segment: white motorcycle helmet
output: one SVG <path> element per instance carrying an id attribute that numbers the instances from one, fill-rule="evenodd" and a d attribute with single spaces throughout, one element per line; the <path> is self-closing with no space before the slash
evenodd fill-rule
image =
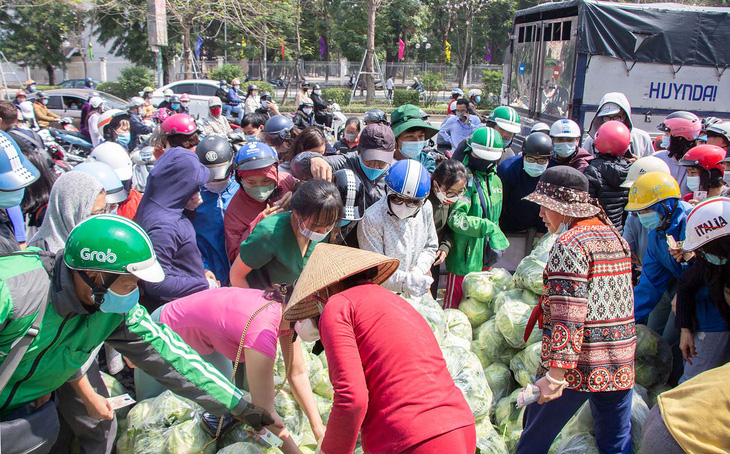
<path id="1" fill-rule="evenodd" d="M 89 156 L 97 161 L 105 163 L 111 167 L 123 182 L 131 179 L 133 174 L 133 165 L 132 161 L 124 147 L 114 142 L 104 142 L 95 147 Z"/>
<path id="2" fill-rule="evenodd" d="M 690 213 L 687 218 L 686 225 L 686 238 L 683 244 L 684 251 L 694 251 L 704 245 L 716 239 L 730 235 L 730 198 L 724 197 L 714 197 L 705 200 L 697 205 Z"/>
<path id="3" fill-rule="evenodd" d="M 651 156 L 647 156 L 639 159 L 630 166 L 626 179 L 619 187 L 630 188 L 639 177 L 650 172 L 660 172 L 668 174 L 671 174 L 668 164 L 659 158 Z"/>

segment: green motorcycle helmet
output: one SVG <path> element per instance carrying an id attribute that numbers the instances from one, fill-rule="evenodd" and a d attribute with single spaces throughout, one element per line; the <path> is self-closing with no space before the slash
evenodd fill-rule
<path id="1" fill-rule="evenodd" d="M 131 274 L 143 281 L 155 283 L 160 282 L 165 278 L 164 272 L 157 260 L 153 245 L 148 235 L 138 224 L 122 216 L 106 214 L 91 217 L 78 224 L 70 233 L 66 242 L 64 254 L 64 262 L 68 268 L 79 271 L 94 271 L 120 275 Z"/>
<path id="2" fill-rule="evenodd" d="M 489 116 L 488 120 L 494 123 L 504 130 L 510 133 L 516 134 L 521 131 L 521 118 L 514 108 L 507 106 L 499 106 Z"/>
<path id="3" fill-rule="evenodd" d="M 475 130 L 467 140 L 468 149 L 478 158 L 488 161 L 499 161 L 503 153 L 503 142 L 500 134 L 494 129 L 490 127 L 482 127 Z"/>

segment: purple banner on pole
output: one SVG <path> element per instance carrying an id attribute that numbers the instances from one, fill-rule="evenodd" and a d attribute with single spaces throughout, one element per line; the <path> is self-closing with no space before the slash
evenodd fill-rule
<path id="1" fill-rule="evenodd" d="M 324 38 L 321 36 L 319 37 L 320 47 L 320 56 L 323 58 L 325 54 L 325 51 L 326 47 Z"/>
<path id="2" fill-rule="evenodd" d="M 492 61 L 492 54 L 487 41 L 486 43 L 485 41 L 485 61 L 488 63 Z"/>

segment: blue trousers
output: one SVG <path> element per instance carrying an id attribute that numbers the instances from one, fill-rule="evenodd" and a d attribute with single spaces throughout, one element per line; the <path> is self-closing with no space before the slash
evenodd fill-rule
<path id="1" fill-rule="evenodd" d="M 560 398 L 541 405 L 536 403 L 528 406 L 525 411 L 523 418 L 523 425 L 524 429 L 516 448 L 516 454 L 545 454 L 554 440 L 565 425 L 581 406 L 588 400 L 593 418 L 597 443 L 601 453 L 621 454 L 632 454 L 631 433 L 631 412 L 632 390 L 605 392 L 582 392 L 565 389 Z"/>

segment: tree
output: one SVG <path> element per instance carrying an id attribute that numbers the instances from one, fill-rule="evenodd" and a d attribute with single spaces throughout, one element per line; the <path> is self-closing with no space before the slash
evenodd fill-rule
<path id="1" fill-rule="evenodd" d="M 59 67 L 65 68 L 67 58 L 64 52 L 65 45 L 71 45 L 72 32 L 84 28 L 85 11 L 76 4 L 64 1 L 50 2 L 39 0 L 30 0 L 20 4 L 6 3 L 0 11 L 0 47 L 9 59 L 23 65 L 44 68 L 48 73 L 50 85 L 55 85 L 54 69 Z"/>

